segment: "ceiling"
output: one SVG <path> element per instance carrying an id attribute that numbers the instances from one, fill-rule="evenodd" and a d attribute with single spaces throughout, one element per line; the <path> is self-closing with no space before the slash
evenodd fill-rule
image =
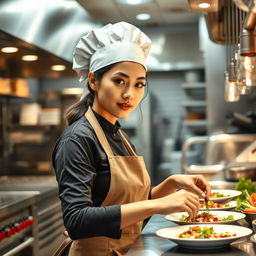
<path id="1" fill-rule="evenodd" d="M 82 7 L 92 15 L 94 19 L 103 24 L 112 23 L 120 21 L 126 21 L 138 26 L 139 25 L 151 26 L 180 24 L 193 23 L 197 22 L 199 13 L 189 11 L 189 7 L 188 0 L 153 0 L 148 3 L 136 5 L 119 4 L 117 0 L 95 0 L 91 1 L 85 0 L 77 0 L 77 2 L 81 4 Z M 147 21 L 138 21 L 135 16 L 140 13 L 146 13 L 144 12 L 151 14 L 151 19 Z"/>

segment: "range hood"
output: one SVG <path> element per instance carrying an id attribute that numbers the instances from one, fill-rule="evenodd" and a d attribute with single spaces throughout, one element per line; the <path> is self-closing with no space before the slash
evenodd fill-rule
<path id="1" fill-rule="evenodd" d="M 20 64 L 20 56 L 15 53 L 15 59 L 9 60 L 6 56 L 0 55 L 0 77 L 43 77 L 76 76 L 75 72 L 71 70 L 73 50 L 79 39 L 83 35 L 93 28 L 101 27 L 102 25 L 92 18 L 84 7 L 74 0 L 42 0 L 38 1 L 32 0 L 0 0 L 0 48 L 1 46 L 1 37 L 12 38 L 16 41 L 20 41 L 25 50 L 32 50 L 41 55 L 40 59 L 44 59 L 44 63 L 40 66 L 35 62 L 28 64 L 24 67 L 24 63 Z M 152 27 L 142 27 L 142 30 L 153 40 L 153 46 L 148 61 L 148 69 L 151 71 L 162 71 L 195 69 L 203 67 L 203 58 L 198 46 L 199 44 L 197 35 L 198 31 L 197 23 L 194 24 L 166 26 L 152 29 Z M 68 66 L 68 72 L 50 72 L 49 67 L 52 62 L 46 62 L 57 57 L 61 64 Z"/>
<path id="2" fill-rule="evenodd" d="M 48 77 L 71 76 L 75 75 L 71 68 L 73 50 L 79 38 L 91 28 L 99 26 L 96 22 L 92 20 L 88 13 L 75 1 L 61 0 L 43 0 L 39 1 L 29 0 L 0 0 L 0 47 L 8 45 L 21 47 L 22 51 L 34 53 L 40 56 L 39 61 L 25 64 L 21 62 L 19 53 L 12 56 L 0 53 L 0 76 L 5 77 Z M 47 70 L 51 64 L 65 64 L 67 68 L 66 72 L 52 72 Z M 38 64 L 40 60 L 42 64 Z"/>
<path id="3" fill-rule="evenodd" d="M 72 52 L 80 36 L 86 33 L 90 29 L 97 26 L 96 22 L 92 20 L 88 13 L 75 1 L 55 0 L 43 0 L 39 1 L 29 0 L 0 0 L 0 29 L 14 36 L 34 45 L 46 50 L 55 55 L 68 61 L 72 61 Z"/>

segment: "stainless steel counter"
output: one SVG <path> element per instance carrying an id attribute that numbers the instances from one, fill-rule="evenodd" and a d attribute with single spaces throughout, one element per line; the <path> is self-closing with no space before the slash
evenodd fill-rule
<path id="1" fill-rule="evenodd" d="M 161 238 L 156 236 L 155 232 L 159 229 L 168 227 L 172 226 L 176 226 L 176 224 L 172 222 L 167 220 L 161 215 L 153 215 L 150 219 L 144 228 L 141 236 L 137 242 L 132 246 L 126 255 L 129 256 L 169 256 L 177 256 L 175 255 L 184 256 L 194 255 L 207 256 L 211 255 L 226 256 L 254 256 L 255 254 L 252 243 L 249 240 L 249 238 L 242 239 L 232 243 L 232 245 L 221 249 L 213 250 L 208 250 L 186 249 L 179 246 L 173 242 L 167 239 Z"/>
<path id="2" fill-rule="evenodd" d="M 41 201 L 51 196 L 58 196 L 57 189 L 57 184 L 54 176 L 2 176 L 0 179 L 0 218 L 18 210 L 26 207 Z"/>

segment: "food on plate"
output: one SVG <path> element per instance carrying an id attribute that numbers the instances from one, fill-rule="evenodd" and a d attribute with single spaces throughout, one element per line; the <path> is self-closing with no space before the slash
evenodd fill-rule
<path id="1" fill-rule="evenodd" d="M 226 195 L 217 191 L 215 192 L 211 192 L 210 194 L 210 198 L 214 198 L 227 197 L 231 195 Z"/>
<path id="2" fill-rule="evenodd" d="M 230 207 L 230 204 L 223 204 L 216 202 L 215 202 L 211 200 L 209 200 L 208 203 L 208 207 L 211 208 L 223 208 Z M 205 202 L 200 202 L 200 208 L 206 208 L 206 202 L 204 201 Z"/>
<path id="3" fill-rule="evenodd" d="M 193 222 L 216 222 L 223 221 L 234 220 L 234 216 L 233 215 L 229 215 L 226 217 L 220 217 L 216 215 L 207 212 L 203 212 L 198 214 L 197 215 L 195 219 Z M 189 220 L 189 216 L 185 215 L 181 215 L 183 216 L 180 219 L 180 221 L 185 222 L 189 222 L 192 220 Z"/>
<path id="4" fill-rule="evenodd" d="M 236 235 L 235 233 L 231 234 L 230 232 L 219 233 L 215 232 L 213 227 L 202 227 L 202 228 L 199 226 L 193 226 L 188 228 L 188 230 L 177 235 L 178 238 L 195 239 L 207 239 L 218 238 L 222 238 L 235 237 Z"/>

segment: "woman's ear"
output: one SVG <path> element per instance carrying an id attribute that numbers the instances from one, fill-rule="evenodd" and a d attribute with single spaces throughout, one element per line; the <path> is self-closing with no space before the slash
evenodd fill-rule
<path id="1" fill-rule="evenodd" d="M 93 72 L 89 72 L 88 75 L 88 81 L 89 85 L 93 91 L 97 91 L 98 85 L 97 87 L 97 82 L 96 80 Z"/>

